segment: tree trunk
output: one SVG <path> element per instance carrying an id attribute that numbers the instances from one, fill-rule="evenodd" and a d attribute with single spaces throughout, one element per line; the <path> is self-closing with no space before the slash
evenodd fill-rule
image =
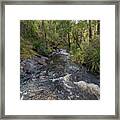
<path id="1" fill-rule="evenodd" d="M 97 35 L 100 35 L 100 20 L 98 20 L 97 23 Z"/>
<path id="2" fill-rule="evenodd" d="M 91 20 L 89 20 L 89 41 L 91 41 L 92 37 L 92 31 L 91 24 Z"/>
<path id="3" fill-rule="evenodd" d="M 70 35 L 68 31 L 68 41 L 69 51 L 70 51 L 71 46 L 70 39 Z"/>
<path id="4" fill-rule="evenodd" d="M 42 21 L 42 25 L 43 37 L 44 42 L 45 40 L 45 44 L 46 50 L 48 48 L 46 36 L 45 25 L 45 23 L 43 19 Z"/>

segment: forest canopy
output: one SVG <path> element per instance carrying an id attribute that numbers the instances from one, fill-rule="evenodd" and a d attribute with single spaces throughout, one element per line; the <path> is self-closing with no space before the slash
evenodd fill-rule
<path id="1" fill-rule="evenodd" d="M 68 53 L 69 52 L 71 56 L 71 60 L 76 63 L 84 65 L 88 70 L 94 73 L 98 73 L 99 75 L 100 69 L 100 21 L 98 20 L 21 20 L 20 23 L 20 42 L 21 40 L 20 51 L 21 59 L 27 59 L 37 55 L 43 55 L 48 57 L 49 55 L 50 54 L 58 49 L 66 49 Z"/>

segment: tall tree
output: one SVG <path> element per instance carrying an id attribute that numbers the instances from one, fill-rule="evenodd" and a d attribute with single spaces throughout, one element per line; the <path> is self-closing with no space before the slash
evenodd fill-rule
<path id="1" fill-rule="evenodd" d="M 100 35 L 100 20 L 97 20 L 97 35 Z"/>
<path id="2" fill-rule="evenodd" d="M 92 23 L 90 19 L 89 21 L 89 41 L 91 41 L 92 37 L 92 30 L 91 25 Z"/>
<path id="3" fill-rule="evenodd" d="M 44 39 L 46 46 L 46 50 L 48 46 L 47 44 L 46 33 L 45 25 L 45 21 L 43 20 L 42 20 L 42 25 L 43 37 L 43 41 Z"/>

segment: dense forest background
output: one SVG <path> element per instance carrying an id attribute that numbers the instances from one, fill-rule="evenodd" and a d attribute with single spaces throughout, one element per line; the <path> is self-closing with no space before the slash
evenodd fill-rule
<path id="1" fill-rule="evenodd" d="M 21 43 L 20 50 L 21 59 L 27 59 L 37 55 L 49 56 L 49 54 L 58 49 L 66 49 L 68 53 L 69 52 L 71 56 L 71 60 L 76 63 L 84 65 L 87 69 L 93 73 L 98 74 L 100 73 L 100 21 L 98 20 L 21 20 L 20 23 L 20 39 Z"/>

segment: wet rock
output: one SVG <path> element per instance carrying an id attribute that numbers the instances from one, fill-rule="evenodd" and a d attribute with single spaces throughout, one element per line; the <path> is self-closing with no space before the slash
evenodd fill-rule
<path id="1" fill-rule="evenodd" d="M 84 90 L 88 89 L 87 88 L 87 83 L 83 81 L 78 81 L 80 82 L 75 82 L 73 83 L 77 85 Z"/>
<path id="2" fill-rule="evenodd" d="M 97 97 L 97 99 L 100 99 L 100 90 L 99 86 L 92 83 L 93 84 L 87 83 L 84 81 L 80 81 L 78 82 L 74 82 L 74 84 L 78 85 L 81 90 L 89 93 L 89 94 Z"/>

